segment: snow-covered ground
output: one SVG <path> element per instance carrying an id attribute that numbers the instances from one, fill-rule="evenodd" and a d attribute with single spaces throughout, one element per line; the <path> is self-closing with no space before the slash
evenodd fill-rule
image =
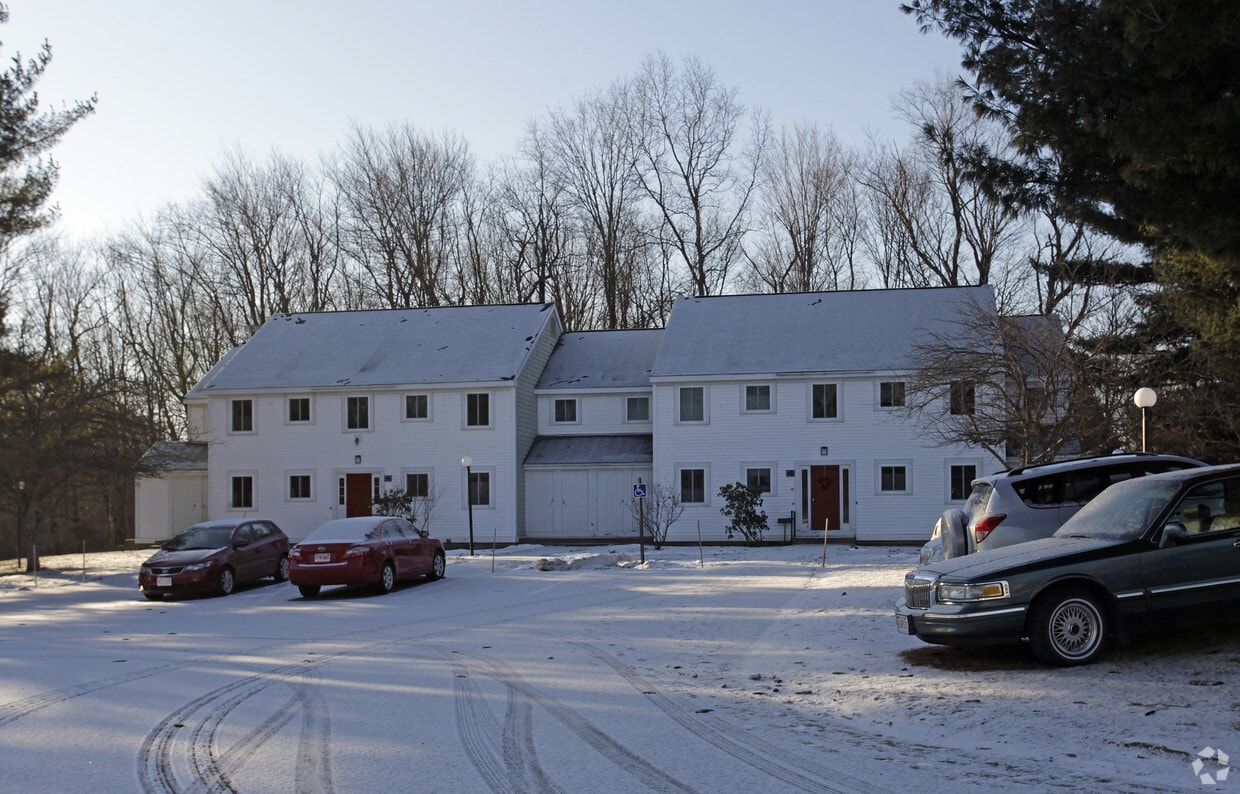
<path id="1" fill-rule="evenodd" d="M 1097 791 L 1240 790 L 1240 772 L 1229 778 L 1215 751 L 1240 755 L 1240 630 L 1234 622 L 1113 648 L 1095 665 L 1072 669 L 1045 668 L 1021 648 L 966 652 L 929 646 L 897 633 L 891 611 L 916 550 L 834 546 L 822 547 L 717 547 L 649 549 L 641 566 L 637 547 L 556 548 L 527 546 L 450 555 L 447 579 L 404 586 L 388 596 L 333 590 L 306 601 L 288 584 L 249 585 L 228 598 L 150 603 L 136 590 L 136 568 L 147 552 L 91 554 L 83 580 L 81 554 L 46 559 L 39 579 L 0 567 L 0 789 L 15 791 L 372 791 L 763 791 L 1032 790 Z M 1202 750 L 1211 752 L 1199 767 L 1216 782 L 1203 784 L 1192 766 Z"/>

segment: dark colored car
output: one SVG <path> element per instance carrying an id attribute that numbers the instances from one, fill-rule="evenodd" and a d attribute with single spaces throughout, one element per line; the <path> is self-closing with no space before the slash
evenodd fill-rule
<path id="1" fill-rule="evenodd" d="M 289 578 L 305 598 L 317 595 L 323 586 L 373 584 L 381 594 L 390 592 L 398 581 L 424 576 L 431 580 L 440 579 L 445 575 L 446 560 L 441 541 L 429 537 L 404 518 L 367 516 L 332 520 L 318 527 L 290 551 Z"/>
<path id="2" fill-rule="evenodd" d="M 167 595 L 211 594 L 225 596 L 232 593 L 237 584 L 269 577 L 280 583 L 288 578 L 290 540 L 273 521 L 256 518 L 211 520 L 192 525 L 164 544 L 160 551 L 143 563 L 139 572 L 139 587 L 148 599 L 158 600 Z"/>
<path id="3" fill-rule="evenodd" d="M 1231 615 L 1240 604 L 1240 463 L 1150 475 L 1113 484 L 1074 515 L 1052 537 L 933 563 L 910 572 L 905 579 L 905 596 L 895 607 L 898 630 L 932 643 L 959 647 L 989 642 L 1027 640 L 1034 653 L 1045 662 L 1068 666 L 1092 662 L 1112 633 L 1125 640 L 1138 631 Z"/>
<path id="4" fill-rule="evenodd" d="M 1203 462 L 1181 456 L 1147 453 L 1115 453 L 1020 467 L 975 479 L 963 509 L 951 509 L 942 514 L 920 556 L 921 564 L 1048 537 L 1095 496 L 1114 483 L 1151 474 L 1204 466 Z"/>

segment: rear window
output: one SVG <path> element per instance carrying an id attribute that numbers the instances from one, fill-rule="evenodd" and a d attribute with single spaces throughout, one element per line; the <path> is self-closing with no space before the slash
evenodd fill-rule
<path id="1" fill-rule="evenodd" d="M 377 538 L 381 533 L 381 524 L 370 522 L 362 522 L 345 519 L 325 523 L 313 531 L 304 539 L 302 543 L 314 542 L 321 543 L 358 541 Z"/>
<path id="2" fill-rule="evenodd" d="M 987 510 L 990 499 L 994 489 L 990 483 L 984 482 L 977 482 L 973 486 L 971 491 L 965 503 L 964 512 L 972 516 L 981 515 Z"/>
<path id="3" fill-rule="evenodd" d="M 1013 489 L 1025 504 L 1034 507 L 1044 507 L 1057 506 L 1061 501 L 1059 493 L 1057 476 L 1053 475 L 1030 478 L 1013 483 Z"/>

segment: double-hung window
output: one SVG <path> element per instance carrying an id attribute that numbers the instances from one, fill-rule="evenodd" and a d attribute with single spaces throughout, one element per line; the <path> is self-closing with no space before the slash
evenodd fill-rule
<path id="1" fill-rule="evenodd" d="M 838 384 L 826 383 L 812 384 L 811 395 L 811 418 L 815 420 L 824 420 L 835 419 L 839 418 L 838 393 Z"/>
<path id="2" fill-rule="evenodd" d="M 489 393 L 468 393 L 466 397 L 466 427 L 490 427 L 491 423 Z"/>
<path id="3" fill-rule="evenodd" d="M 700 423 L 705 421 L 704 387 L 680 387 L 678 393 L 679 398 L 678 405 L 678 420 L 683 423 L 696 422 Z"/>
<path id="4" fill-rule="evenodd" d="M 429 394 L 421 393 L 423 394 L 411 394 L 405 395 L 405 402 L 404 419 L 409 420 L 425 420 L 429 418 Z"/>
<path id="5" fill-rule="evenodd" d="M 744 413 L 768 413 L 772 411 L 771 390 L 770 384 L 752 384 L 744 386 Z"/>
<path id="6" fill-rule="evenodd" d="M 370 405 L 369 397 L 363 396 L 348 396 L 346 400 L 346 428 L 350 430 L 363 430 L 370 429 L 369 409 Z"/>
<path id="7" fill-rule="evenodd" d="M 231 413 L 230 430 L 234 433 L 249 433 L 254 431 L 253 400 L 249 399 L 236 399 L 231 401 Z"/>
<path id="8" fill-rule="evenodd" d="M 578 407 L 577 400 L 573 398 L 554 399 L 553 418 L 555 424 L 576 424 L 578 421 Z"/>
<path id="9" fill-rule="evenodd" d="M 880 394 L 879 405 L 884 408 L 891 408 L 904 407 L 906 400 L 906 384 L 903 382 L 881 382 L 879 386 Z"/>
<path id="10" fill-rule="evenodd" d="M 680 472 L 680 499 L 682 504 L 704 504 L 706 500 L 705 484 L 706 482 L 705 469 L 699 468 L 682 468 Z"/>

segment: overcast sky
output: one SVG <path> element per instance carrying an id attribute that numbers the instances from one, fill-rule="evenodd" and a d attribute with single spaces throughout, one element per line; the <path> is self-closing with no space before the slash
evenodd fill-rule
<path id="1" fill-rule="evenodd" d="M 75 127 L 53 153 L 63 170 L 56 194 L 65 233 L 79 237 L 115 231 L 167 202 L 189 199 L 225 149 L 236 146 L 261 159 L 274 150 L 308 160 L 337 148 L 352 121 L 375 127 L 407 122 L 428 130 L 452 130 L 466 137 L 482 162 L 510 152 L 529 120 L 637 70 L 643 56 L 659 49 L 675 59 L 694 54 L 739 94 L 742 102 L 767 108 L 777 126 L 813 121 L 849 143 L 862 144 L 868 130 L 903 140 L 909 131 L 891 118 L 892 98 L 918 81 L 959 72 L 959 48 L 937 34 L 920 35 L 915 20 L 899 12 L 897 0 L 535 0 L 351 0 L 212 0 L 206 3 L 157 0 L 9 0 L 10 23 L 0 26 L 1 58 L 32 57 L 45 38 L 53 47 L 53 61 L 37 89 L 45 107 L 98 95 L 98 111 Z"/>

